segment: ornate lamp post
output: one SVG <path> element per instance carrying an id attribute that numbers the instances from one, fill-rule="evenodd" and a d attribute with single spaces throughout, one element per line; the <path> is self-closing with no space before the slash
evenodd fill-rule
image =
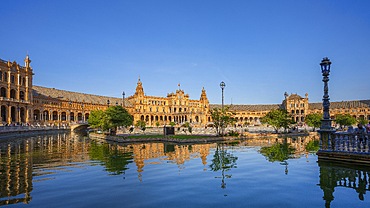
<path id="1" fill-rule="evenodd" d="M 223 81 L 220 83 L 220 85 L 222 92 L 222 115 L 224 112 L 224 89 L 226 85 Z M 222 131 L 222 137 L 224 134 L 224 122 L 222 121 L 221 129 Z"/>
<path id="2" fill-rule="evenodd" d="M 222 111 L 224 107 L 224 89 L 226 85 L 223 81 L 220 83 L 220 86 L 222 90 Z"/>
<path id="3" fill-rule="evenodd" d="M 333 132 L 335 132 L 331 126 L 330 110 L 330 106 L 328 90 L 328 86 L 329 76 L 330 72 L 331 62 L 328 57 L 324 57 L 320 64 L 323 77 L 324 86 L 323 105 L 323 117 L 321 121 L 321 126 L 319 131 L 320 135 L 320 150 L 330 150 L 332 149 L 331 140 L 331 136 Z"/>
<path id="4" fill-rule="evenodd" d="M 122 104 L 122 107 L 125 107 L 125 100 L 124 102 L 125 96 L 125 92 L 124 93 L 124 90 L 122 94 L 123 98 L 122 102 L 123 100 Z"/>

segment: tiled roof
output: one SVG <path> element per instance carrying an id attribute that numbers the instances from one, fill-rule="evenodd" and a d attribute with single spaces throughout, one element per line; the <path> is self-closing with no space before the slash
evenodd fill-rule
<path id="1" fill-rule="evenodd" d="M 303 98 L 297 94 L 292 94 L 288 97 L 288 99 L 292 99 L 299 100 Z"/>
<path id="2" fill-rule="evenodd" d="M 350 101 L 332 102 L 330 104 L 330 108 L 333 109 L 341 109 L 360 108 L 369 108 L 370 106 L 370 100 L 357 100 L 355 101 Z M 318 109 L 322 109 L 322 103 L 309 103 L 309 109 L 312 110 Z"/>
<path id="3" fill-rule="evenodd" d="M 279 104 L 271 104 L 269 105 L 263 104 L 259 105 L 224 105 L 230 108 L 229 109 L 229 110 L 236 111 L 257 111 L 255 112 L 262 111 L 269 111 L 274 109 L 278 109 L 282 106 Z M 221 108 L 222 106 L 218 104 L 211 104 L 210 107 L 212 109 L 217 108 Z"/>
<path id="4" fill-rule="evenodd" d="M 109 97 L 82 93 L 68 91 L 56 89 L 54 88 L 48 88 L 34 85 L 33 88 L 33 96 L 35 97 L 39 97 L 43 96 L 50 97 L 56 99 L 75 102 L 79 102 L 97 104 L 105 105 L 107 104 L 107 100 L 109 100 L 111 105 L 115 105 L 116 103 L 121 104 L 122 102 L 122 98 Z M 132 106 L 130 102 L 128 102 L 126 98 L 125 101 L 125 106 L 129 106 L 128 107 Z"/>

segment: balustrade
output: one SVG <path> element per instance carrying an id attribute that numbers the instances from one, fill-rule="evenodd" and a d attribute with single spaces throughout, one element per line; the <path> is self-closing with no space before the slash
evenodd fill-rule
<path id="1" fill-rule="evenodd" d="M 355 133 L 342 132 L 339 132 L 331 134 L 327 141 L 320 141 L 321 145 L 320 149 L 324 151 L 340 152 L 357 153 L 365 153 L 370 154 L 370 149 L 369 145 L 370 145 L 369 139 L 370 137 L 370 133 L 365 134 L 365 133 L 361 134 Z M 322 145 L 325 144 L 326 142 L 326 145 Z"/>

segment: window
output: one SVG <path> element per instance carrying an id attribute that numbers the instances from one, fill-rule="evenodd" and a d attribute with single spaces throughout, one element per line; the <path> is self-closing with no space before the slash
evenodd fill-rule
<path id="1" fill-rule="evenodd" d="M 3 79 L 2 72 L 0 70 L 0 81 L 4 80 Z"/>
<path id="2" fill-rule="evenodd" d="M 14 85 L 15 81 L 15 76 L 13 75 L 11 75 L 11 83 L 13 83 Z"/>
<path id="3" fill-rule="evenodd" d="M 24 92 L 22 91 L 21 90 L 19 96 L 20 100 L 26 100 L 24 99 L 25 97 L 24 96 Z"/>

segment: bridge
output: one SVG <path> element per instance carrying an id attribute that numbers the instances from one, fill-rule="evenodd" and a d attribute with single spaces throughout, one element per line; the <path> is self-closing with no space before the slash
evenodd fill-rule
<path id="1" fill-rule="evenodd" d="M 87 122 L 81 122 L 77 123 L 74 123 L 70 125 L 71 130 L 72 132 L 76 132 L 86 130 L 88 126 L 89 126 Z"/>

